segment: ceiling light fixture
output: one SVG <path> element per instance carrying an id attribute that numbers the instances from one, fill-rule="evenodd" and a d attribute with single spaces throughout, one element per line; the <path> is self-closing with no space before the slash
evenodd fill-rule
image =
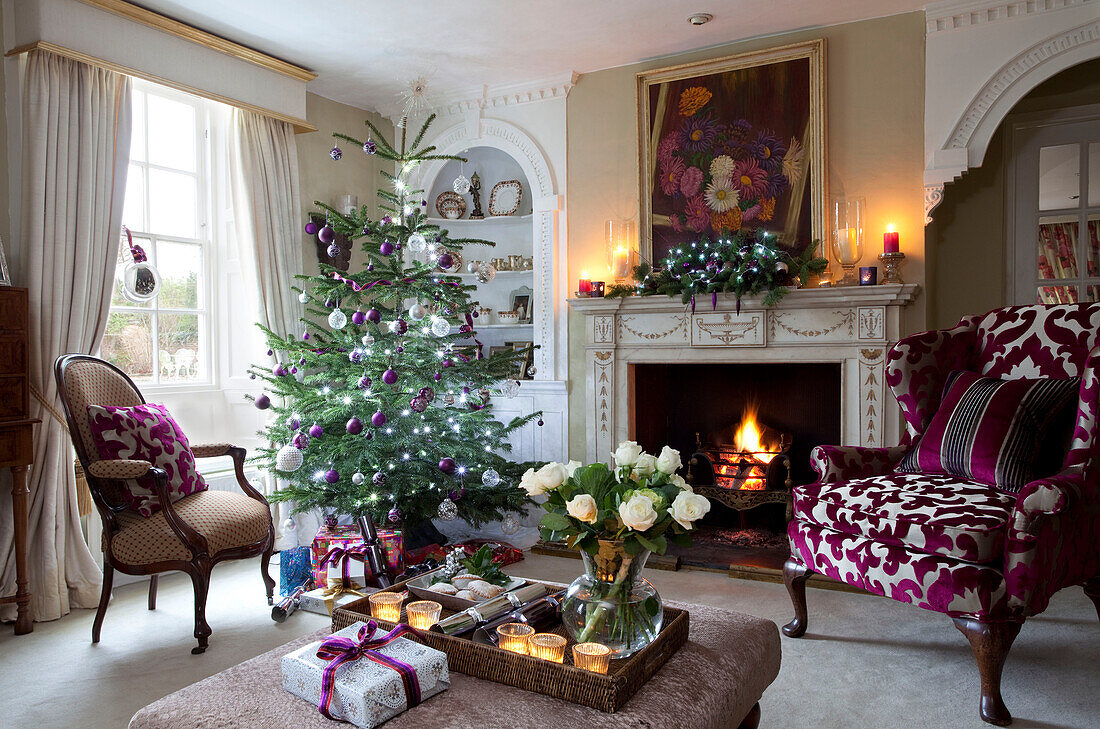
<path id="1" fill-rule="evenodd" d="M 714 16 L 709 13 L 702 12 L 698 13 L 695 13 L 689 16 L 687 20 L 691 25 L 700 26 L 705 24 L 712 20 Z"/>

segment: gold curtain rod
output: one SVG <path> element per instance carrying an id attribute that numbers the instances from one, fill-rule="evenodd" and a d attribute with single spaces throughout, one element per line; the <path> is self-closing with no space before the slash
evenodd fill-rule
<path id="1" fill-rule="evenodd" d="M 179 21 L 122 0 L 80 0 L 80 2 L 117 15 L 127 19 L 245 61 L 293 78 L 307 82 L 316 78 L 317 74 L 309 70 L 250 48 Z"/>
<path id="2" fill-rule="evenodd" d="M 37 41 L 10 50 L 4 55 L 9 57 L 38 50 L 45 51 L 93 66 L 131 76 L 162 85 L 187 93 L 286 122 L 293 126 L 296 134 L 317 131 L 317 128 L 305 120 L 207 91 L 108 61 L 45 41 Z"/>

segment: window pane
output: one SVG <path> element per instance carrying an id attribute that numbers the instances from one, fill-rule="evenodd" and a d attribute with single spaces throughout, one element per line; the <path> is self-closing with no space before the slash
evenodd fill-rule
<path id="1" fill-rule="evenodd" d="M 1088 285 L 1087 288 L 1087 292 L 1086 301 L 1091 302 L 1095 302 L 1100 301 L 1100 286 L 1094 285 Z"/>
<path id="2" fill-rule="evenodd" d="M 112 312 L 109 316 L 108 322 L 101 350 L 103 358 L 117 366 L 137 381 L 148 382 L 153 381 L 152 322 L 152 314 L 145 312 Z"/>
<path id="3" fill-rule="evenodd" d="M 1039 210 L 1049 210 L 1074 208 L 1078 206 L 1080 190 L 1080 147 L 1076 144 L 1041 147 L 1039 154 Z"/>
<path id="4" fill-rule="evenodd" d="M 1055 279 L 1076 278 L 1078 274 L 1076 253 L 1077 247 L 1077 223 L 1075 219 L 1055 217 L 1040 217 L 1039 224 L 1037 246 L 1038 260 L 1038 279 Z"/>
<path id="5" fill-rule="evenodd" d="M 200 352 L 198 314 L 158 314 L 158 342 L 162 381 L 178 381 L 197 380 L 200 376 L 200 358 L 204 353 Z"/>
<path id="6" fill-rule="evenodd" d="M 202 250 L 199 245 L 161 241 L 157 245 L 157 266 L 162 278 L 162 288 L 158 298 L 158 307 L 163 308 L 176 308 L 195 309 L 201 305 L 201 293 L 200 283 L 202 267 Z"/>
<path id="7" fill-rule="evenodd" d="M 145 116 L 144 99 L 145 95 L 143 91 L 134 90 L 132 94 L 132 125 L 130 158 L 134 161 L 145 161 Z"/>
<path id="8" fill-rule="evenodd" d="M 134 308 L 152 308 L 154 302 L 134 303 L 122 296 L 122 283 L 124 271 L 132 262 L 131 256 L 125 235 L 121 235 L 116 265 L 114 286 L 112 291 L 111 306 L 115 307 L 120 306 Z M 133 242 L 143 248 L 146 252 L 150 262 L 156 265 L 153 243 L 149 239 L 133 235 Z"/>
<path id="9" fill-rule="evenodd" d="M 194 172 L 196 168 L 195 136 L 196 132 L 196 111 L 195 107 L 159 96 L 148 95 L 148 105 L 149 163 Z"/>
<path id="10" fill-rule="evenodd" d="M 1054 287 L 1038 287 L 1038 303 L 1049 304 L 1065 304 L 1078 302 L 1078 294 L 1076 286 L 1058 286 Z"/>
<path id="11" fill-rule="evenodd" d="M 1087 274 L 1090 277 L 1100 277 L 1100 214 L 1092 214 L 1088 216 L 1087 224 L 1088 242 L 1086 249 L 1088 257 L 1087 265 L 1088 269 Z"/>
<path id="12" fill-rule="evenodd" d="M 1100 206 L 1100 142 L 1094 142 L 1089 145 L 1088 184 L 1088 207 Z"/>
<path id="13" fill-rule="evenodd" d="M 127 180 L 122 221 L 124 225 L 132 230 L 147 231 L 145 217 L 145 193 L 144 170 L 140 165 L 132 164 L 128 168 Z"/>
<path id="14" fill-rule="evenodd" d="M 161 235 L 191 238 L 197 237 L 197 180 L 193 175 L 149 169 L 149 206 L 150 210 L 149 231 Z"/>

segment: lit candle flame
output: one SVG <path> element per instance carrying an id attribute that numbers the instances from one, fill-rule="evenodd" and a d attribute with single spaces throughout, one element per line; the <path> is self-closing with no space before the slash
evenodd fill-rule
<path id="1" fill-rule="evenodd" d="M 887 233 L 891 233 L 895 232 L 895 226 L 893 223 L 889 223 L 887 227 Z"/>

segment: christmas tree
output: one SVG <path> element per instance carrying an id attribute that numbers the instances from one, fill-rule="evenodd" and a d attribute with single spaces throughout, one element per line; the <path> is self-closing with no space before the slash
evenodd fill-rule
<path id="1" fill-rule="evenodd" d="M 381 219 L 370 220 L 367 205 L 346 215 L 322 202 L 315 203 L 326 216 L 323 228 L 312 222 L 305 229 L 330 245 L 330 256 L 338 256 L 337 234 L 361 242 L 368 263 L 354 275 L 321 264 L 320 276 L 301 276 L 296 292 L 307 310 L 302 333 L 283 336 L 264 328 L 273 365 L 251 367 L 251 374 L 265 382 L 265 392 L 253 398 L 255 405 L 276 414 L 261 434 L 272 446 L 260 450 L 259 460 L 288 484 L 271 496 L 274 501 L 293 501 L 296 512 L 318 508 L 330 514 L 372 515 L 378 523 L 403 523 L 407 529 L 423 529 L 430 518 L 464 518 L 475 526 L 523 510 L 528 498 L 516 485 L 527 464 L 514 464 L 501 455 L 510 452 L 508 436 L 542 416 L 536 412 L 504 424 L 493 419 L 490 398 L 495 392 L 513 398 L 521 384 L 513 377 L 528 351 L 504 352 L 485 358 L 476 337 L 477 303 L 470 300 L 477 287 L 454 275 L 460 250 L 467 245 L 493 245 L 489 241 L 450 238 L 446 230 L 428 223 L 423 191 L 410 184 L 410 176 L 423 162 L 461 158 L 436 154 L 434 146 L 421 146 L 433 114 L 407 146 L 405 124 L 399 127 L 400 145 L 391 145 L 371 122 L 366 142 L 336 132 L 337 144 L 346 143 L 394 163 L 394 174 L 382 171 L 387 186 L 379 191 Z M 495 272 L 482 267 L 477 279 L 488 280 Z M 344 152 L 336 145 L 329 155 L 339 161 Z M 505 525 L 519 526 L 513 515 Z"/>

